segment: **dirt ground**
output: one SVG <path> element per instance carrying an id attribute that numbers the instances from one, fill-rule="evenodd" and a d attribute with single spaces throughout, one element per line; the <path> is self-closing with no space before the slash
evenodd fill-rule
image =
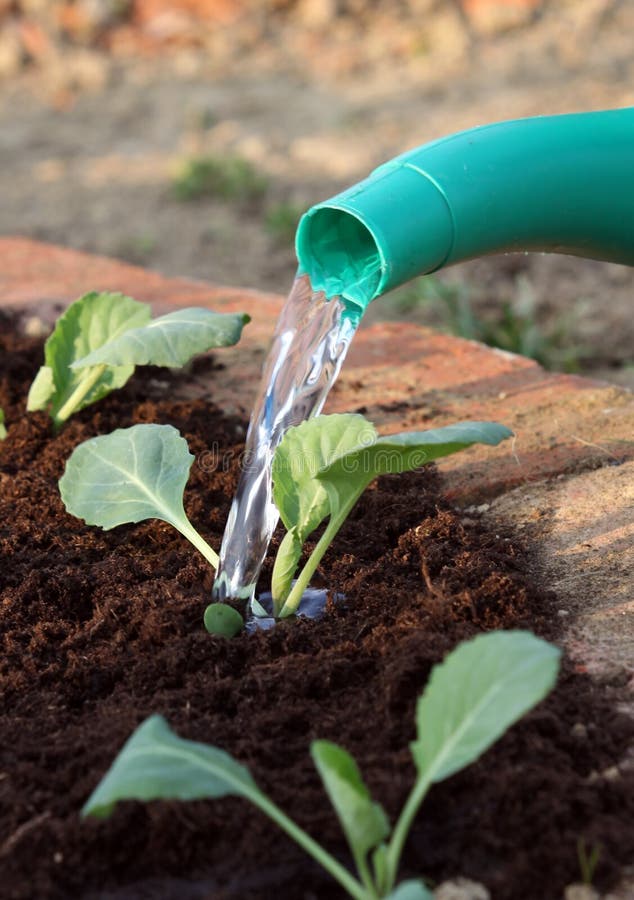
<path id="1" fill-rule="evenodd" d="M 394 822 L 415 777 L 408 745 L 414 737 L 414 705 L 431 669 L 456 643 L 495 628 L 526 628 L 560 644 L 563 625 L 555 595 L 534 583 L 534 564 L 521 542 L 498 525 L 489 530 L 477 510 L 462 516 L 445 500 L 442 476 L 432 468 L 380 479 L 361 498 L 315 576 L 340 596 L 319 621 L 302 619 L 228 641 L 207 635 L 201 624 L 213 577 L 210 567 L 168 524 L 154 520 L 102 532 L 65 513 L 56 486 L 72 447 L 95 434 L 148 421 L 177 426 L 196 457 L 184 496 L 188 516 L 214 546 L 218 546 L 239 472 L 244 422 L 224 415 L 210 403 L 224 372 L 221 352 L 198 361 L 207 396 L 192 402 L 172 399 L 191 389 L 191 376 L 144 368 L 121 390 L 79 413 L 56 436 L 44 412 L 24 417 L 24 396 L 42 358 L 41 342 L 14 332 L 12 321 L 0 313 L 0 403 L 12 423 L 0 463 L 0 522 L 0 549 L 6 562 L 0 574 L 0 879 L 5 900 L 271 900 L 339 900 L 343 893 L 270 823 L 239 800 L 187 803 L 123 804 L 109 822 L 80 822 L 77 812 L 134 727 L 150 713 L 160 712 L 181 735 L 221 746 L 251 768 L 258 785 L 348 866 L 348 854 L 306 750 L 312 738 L 336 740 L 355 756 L 372 791 Z M 556 690 L 475 764 L 432 789 L 411 831 L 401 869 L 403 878 L 426 876 L 434 885 L 463 873 L 486 887 L 495 900 L 562 900 L 566 888 L 584 876 L 583 853 L 599 855 L 590 879 L 606 900 L 632 896 L 612 889 L 629 866 L 633 855 L 634 773 L 621 761 L 632 744 L 633 722 L 615 705 L 624 683 L 595 681 L 565 656 Z M 204 453 L 215 443 L 227 465 L 204 465 Z M 273 561 L 267 560 L 260 587 L 268 587 Z"/>
<path id="2" fill-rule="evenodd" d="M 170 5 L 146 25 L 146 33 L 170 37 L 161 50 L 116 45 L 109 53 L 95 46 L 64 45 L 0 81 L 0 234 L 20 234 L 121 258 L 170 274 L 286 293 L 296 268 L 292 244 L 294 215 L 353 182 L 390 156 L 452 131 L 507 118 L 634 105 L 634 3 L 603 0 L 517 3 L 484 0 L 468 3 L 304 3 L 268 4 L 283 11 L 276 16 L 253 15 L 212 28 L 208 42 L 175 41 L 185 27 Z M 498 321 L 503 304 L 509 301 L 521 329 L 536 332 L 548 363 L 634 386 L 632 293 L 634 272 L 626 267 L 570 258 L 518 255 L 480 260 L 453 267 L 441 276 L 470 307 L 476 321 Z M 172 180 L 183 161 L 206 154 L 247 159 L 268 180 L 265 192 L 245 200 L 204 196 L 186 203 L 175 196 Z M 403 317 L 447 328 L 443 303 L 403 300 L 402 293 L 376 302 L 369 317 Z"/>

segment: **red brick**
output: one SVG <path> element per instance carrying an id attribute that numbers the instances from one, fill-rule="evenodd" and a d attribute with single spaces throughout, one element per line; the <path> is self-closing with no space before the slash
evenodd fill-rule
<path id="1" fill-rule="evenodd" d="M 379 323 L 365 329 L 362 323 L 325 411 L 352 411 L 360 409 L 384 431 L 434 427 L 463 419 L 497 420 L 514 429 L 517 438 L 497 448 L 476 448 L 441 463 L 441 469 L 449 475 L 446 494 L 460 503 L 480 502 L 519 485 L 634 459 L 634 403 L 630 392 L 581 377 L 547 372 L 531 360 L 405 323 Z M 223 288 L 183 278 L 169 278 L 120 262 L 23 239 L 0 239 L 0 301 L 5 305 L 39 308 L 49 315 L 54 304 L 65 304 L 90 289 L 119 290 L 152 304 L 158 313 L 172 306 L 203 305 L 222 311 L 246 310 L 252 318 L 238 347 L 221 351 L 227 378 L 214 380 L 213 399 L 233 411 L 249 414 L 266 348 L 283 301 L 281 296 L 234 288 Z"/>

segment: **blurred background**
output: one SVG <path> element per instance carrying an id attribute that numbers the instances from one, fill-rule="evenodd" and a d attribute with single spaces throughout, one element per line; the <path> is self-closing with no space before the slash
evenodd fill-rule
<path id="1" fill-rule="evenodd" d="M 0 0 L 0 235 L 19 234 L 116 257 L 166 273 L 286 293 L 295 272 L 293 237 L 297 220 L 305 208 L 364 176 L 370 169 L 395 154 L 453 131 L 507 118 L 634 105 L 634 0 L 179 0 Z M 550 368 L 584 373 L 634 387 L 634 271 L 625 267 L 564 257 L 510 254 L 471 262 L 411 284 L 372 304 L 368 317 L 410 319 L 534 357 Z"/>

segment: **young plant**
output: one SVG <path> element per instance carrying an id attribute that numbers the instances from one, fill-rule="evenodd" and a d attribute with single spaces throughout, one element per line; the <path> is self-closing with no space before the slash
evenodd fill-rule
<path id="1" fill-rule="evenodd" d="M 141 424 L 90 439 L 77 446 L 66 463 L 65 471 L 59 482 L 60 494 L 67 511 L 88 523 L 108 530 L 122 524 L 136 523 L 154 518 L 168 522 L 184 535 L 216 569 L 219 557 L 191 525 L 184 510 L 183 494 L 194 457 L 189 451 L 186 440 L 170 425 Z"/>
<path id="2" fill-rule="evenodd" d="M 584 839 L 580 837 L 577 842 L 577 857 L 583 885 L 591 888 L 596 869 L 600 860 L 602 849 L 600 845 L 593 844 L 589 850 Z"/>
<path id="3" fill-rule="evenodd" d="M 5 424 L 5 420 L 4 411 L 0 408 L 0 440 L 4 440 L 7 436 L 7 432 Z"/>
<path id="4" fill-rule="evenodd" d="M 57 321 L 55 328 L 45 343 L 45 364 L 40 369 L 29 391 L 27 406 L 28 411 L 47 409 L 58 429 L 73 413 L 95 402 L 126 383 L 137 365 L 182 367 L 194 356 L 211 348 L 235 344 L 239 340 L 243 326 L 250 318 L 243 314 L 222 314 L 199 308 L 186 308 L 152 320 L 150 306 L 118 293 L 92 292 L 81 297 L 71 305 Z"/>
<path id="5" fill-rule="evenodd" d="M 432 895 L 422 880 L 408 880 L 395 887 L 403 847 L 423 800 L 432 785 L 443 780 L 474 762 L 515 722 L 542 699 L 555 684 L 560 650 L 525 631 L 492 632 L 461 644 L 434 668 L 416 709 L 417 737 L 411 748 L 417 772 L 415 782 L 393 830 L 382 807 L 372 799 L 353 758 L 341 747 L 328 741 L 314 741 L 309 750 L 347 840 L 357 871 L 358 879 L 283 812 L 258 787 L 247 768 L 216 747 L 179 738 L 160 715 L 151 716 L 134 732 L 81 811 L 83 816 L 108 817 L 120 800 L 197 799 L 236 796 L 248 799 L 312 856 L 354 900 L 431 900 Z"/>
<path id="6" fill-rule="evenodd" d="M 410 470 L 479 442 L 494 445 L 513 434 L 506 427 L 492 423 L 460 423 L 440 429 L 379 437 L 372 425 L 360 415 L 319 416 L 289 431 L 275 453 L 273 466 L 274 498 L 287 531 L 276 556 L 272 582 L 275 618 L 293 615 L 322 557 L 364 489 L 377 475 Z M 184 440 L 172 426 L 142 424 L 88 440 L 74 449 L 59 484 L 62 499 L 68 512 L 104 529 L 156 517 L 172 524 L 197 547 L 215 569 L 219 558 L 188 521 L 183 508 L 183 492 L 193 459 Z M 227 604 L 211 603 L 205 613 L 205 625 L 210 632 L 229 636 L 237 633 L 244 624 L 239 613 Z M 294 585 L 293 579 L 306 539 L 329 516 L 329 523 Z"/>
<path id="7" fill-rule="evenodd" d="M 108 530 L 120 525 L 134 523 L 154 518 L 168 522 L 195 546 L 215 570 L 218 566 L 218 555 L 201 536 L 187 518 L 183 503 L 184 490 L 194 458 L 189 451 L 186 441 L 172 425 L 140 424 L 87 440 L 77 446 L 67 461 L 64 473 L 59 483 L 61 497 L 67 511 L 88 523 Z M 242 629 L 244 623 L 239 613 L 226 604 L 211 612 L 208 618 L 214 633 L 231 637 Z"/>
<path id="8" fill-rule="evenodd" d="M 224 157 L 207 155 L 193 158 L 185 162 L 181 167 L 173 182 L 173 188 L 177 199 L 184 201 L 192 201 L 207 197 L 216 197 L 229 201 L 252 202 L 261 198 L 268 188 L 268 179 L 247 160 L 237 156 L 228 156 Z"/>
<path id="9" fill-rule="evenodd" d="M 264 226 L 269 235 L 278 243 L 286 246 L 290 245 L 292 246 L 298 223 L 304 211 L 303 207 L 289 202 L 283 202 L 272 206 L 267 211 L 264 218 Z"/>
<path id="10" fill-rule="evenodd" d="M 278 447 L 273 462 L 273 497 L 287 532 L 278 550 L 272 580 L 274 615 L 283 618 L 296 612 L 303 594 L 324 554 L 364 490 L 377 475 L 412 470 L 441 457 L 455 453 L 476 443 L 496 445 L 513 434 L 509 429 L 496 423 L 464 422 L 429 431 L 400 433 L 379 437 L 372 424 L 358 414 L 318 416 L 289 430 Z M 293 580 L 306 538 L 327 518 L 328 525 L 294 584 Z"/>
<path id="11" fill-rule="evenodd" d="M 434 275 L 426 275 L 393 292 L 389 301 L 397 315 L 408 315 L 428 307 L 439 310 L 445 328 L 452 334 L 535 359 L 545 368 L 575 372 L 588 349 L 570 342 L 575 330 L 575 317 L 559 317 L 550 329 L 543 328 L 537 315 L 535 291 L 530 281 L 523 274 L 517 277 L 513 296 L 497 304 L 498 314 L 494 319 L 481 316 L 470 296 L 469 286 L 463 282 L 446 282 Z"/>

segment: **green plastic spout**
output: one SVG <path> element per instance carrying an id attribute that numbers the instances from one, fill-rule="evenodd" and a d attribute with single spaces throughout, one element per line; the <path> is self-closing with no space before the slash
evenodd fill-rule
<path id="1" fill-rule="evenodd" d="M 556 252 L 634 265 L 634 107 L 628 109 L 525 119 L 488 125 L 449 136 L 406 153 L 379 167 L 365 180 L 329 200 L 310 209 L 300 221 L 295 241 L 301 274 L 308 274 L 315 290 L 324 290 L 327 296 L 341 295 L 361 314 L 371 300 L 418 275 L 427 274 L 449 264 L 492 253 L 515 251 Z"/>

